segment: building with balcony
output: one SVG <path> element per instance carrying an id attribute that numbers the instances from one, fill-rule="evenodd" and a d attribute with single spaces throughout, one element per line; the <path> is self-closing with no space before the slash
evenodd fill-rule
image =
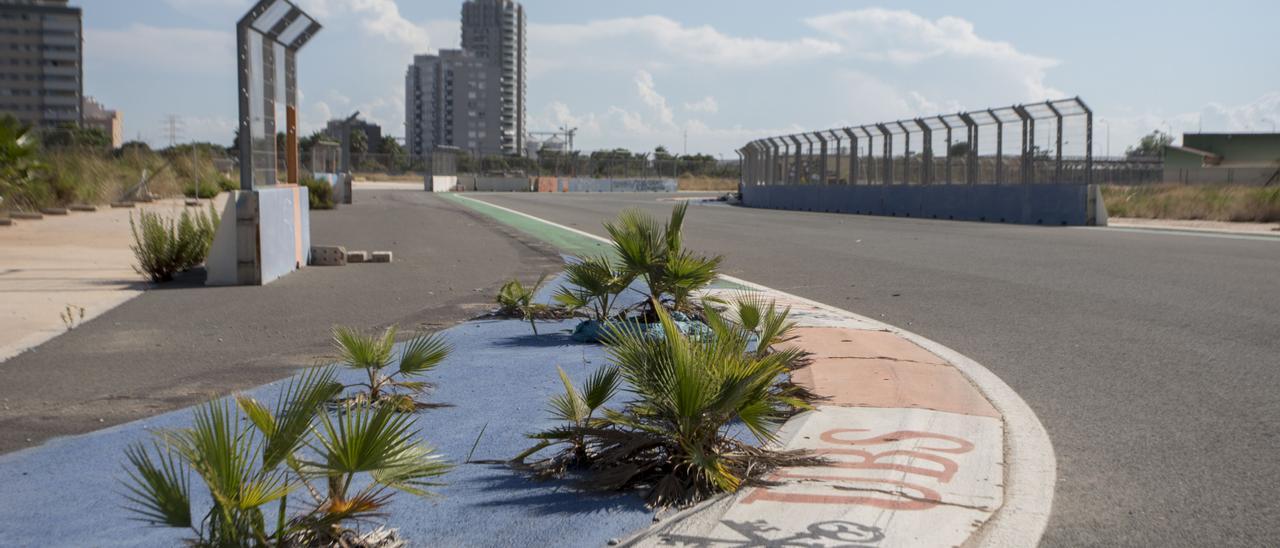
<path id="1" fill-rule="evenodd" d="M 512 0 L 468 0 L 462 7 L 462 48 L 441 50 L 437 54 L 417 55 L 407 71 L 405 85 L 406 148 L 414 158 L 424 158 L 437 146 L 456 147 L 475 156 L 504 155 L 520 155 L 524 153 L 525 117 L 525 22 L 523 8 Z"/>
<path id="2" fill-rule="evenodd" d="M 68 0 L 0 0 L 0 113 L 11 114 L 23 122 L 41 128 L 51 128 L 69 124 L 79 126 L 83 125 L 83 50 L 82 13 L 79 7 L 68 6 Z"/>

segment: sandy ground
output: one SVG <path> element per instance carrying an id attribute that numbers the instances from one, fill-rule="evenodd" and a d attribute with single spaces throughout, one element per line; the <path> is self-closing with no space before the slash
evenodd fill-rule
<path id="1" fill-rule="evenodd" d="M 1221 221 L 1193 220 L 1176 220 L 1112 217 L 1108 221 L 1108 226 L 1130 228 L 1143 228 L 1170 229 L 1215 232 L 1242 233 L 1255 234 L 1259 233 L 1276 235 L 1280 236 L 1280 223 L 1225 222 Z"/>
<path id="2" fill-rule="evenodd" d="M 44 219 L 31 221 L 17 220 L 10 226 L 0 228 L 0 363 L 67 330 L 63 315 L 70 306 L 77 325 L 81 322 L 80 309 L 84 309 L 84 320 L 88 320 L 140 294 L 145 287 L 145 278 L 135 272 L 129 216 L 143 209 L 175 215 L 184 208 L 184 200 L 172 199 L 137 205 L 135 209 L 101 207 L 97 212 L 72 212 L 66 216 L 45 215 Z M 220 205 L 227 198 L 225 193 L 215 199 Z M 204 199 L 201 206 L 207 208 L 209 201 Z"/>

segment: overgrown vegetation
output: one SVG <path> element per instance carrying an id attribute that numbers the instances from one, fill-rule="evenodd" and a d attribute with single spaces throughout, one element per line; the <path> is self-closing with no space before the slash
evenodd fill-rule
<path id="1" fill-rule="evenodd" d="M 412 415 L 398 413 L 390 406 L 356 407 L 331 417 L 324 405 L 343 391 L 332 368 L 313 369 L 288 383 L 273 410 L 247 396 L 237 396 L 234 404 L 220 399 L 198 408 L 191 428 L 161 431 L 150 446 L 140 443 L 127 448 L 127 499 L 140 520 L 159 526 L 191 529 L 195 546 L 363 546 L 346 524 L 379 518 L 397 491 L 425 497 L 451 467 L 429 446 L 421 442 Z M 211 509 L 198 520 L 193 513 L 190 482 L 194 473 L 210 492 Z M 309 500 L 291 505 L 290 496 L 302 490 Z M 274 517 L 266 514 L 270 505 L 277 506 Z"/>
<path id="2" fill-rule="evenodd" d="M 497 314 L 512 317 L 519 317 L 529 322 L 534 334 L 538 334 L 536 320 L 547 315 L 552 309 L 547 305 L 535 302 L 535 296 L 546 281 L 548 275 L 544 274 L 531 286 L 526 286 L 517 279 L 510 280 L 501 287 L 495 299 L 499 307 Z"/>
<path id="3" fill-rule="evenodd" d="M 1102 191 L 1108 214 L 1117 217 L 1245 222 L 1280 222 L 1280 186 L 1264 187 L 1217 185 L 1167 185 L 1120 186 L 1103 186 Z"/>
<path id="4" fill-rule="evenodd" d="M 300 184 L 308 189 L 308 194 L 310 209 L 314 210 L 318 209 L 325 210 L 335 209 L 337 205 L 334 195 L 333 187 L 327 182 L 310 177 L 301 177 Z"/>
<path id="5" fill-rule="evenodd" d="M 201 181 L 203 185 L 221 186 L 226 177 L 214 167 L 214 158 L 226 158 L 225 148 L 209 144 L 181 145 L 157 152 L 142 143 L 128 142 L 119 150 L 110 150 L 99 131 L 63 128 L 36 133 L 11 116 L 0 115 L 0 208 L 31 210 L 77 203 L 99 204 L 122 199 L 125 193 L 147 178 L 146 190 L 157 196 L 180 196 L 188 189 L 199 190 L 193 182 Z"/>
<path id="6" fill-rule="evenodd" d="M 362 390 L 342 400 L 343 407 L 386 407 L 402 412 L 410 412 L 428 405 L 416 399 L 430 387 L 428 383 L 416 379 L 439 365 L 451 353 L 451 347 L 440 337 L 433 335 L 418 336 L 405 343 L 398 360 L 393 360 L 393 351 L 397 330 L 394 326 L 380 335 L 365 334 L 351 328 L 339 327 L 334 329 L 333 336 L 334 344 L 340 355 L 341 363 L 346 367 L 364 372 L 368 380 L 353 386 Z M 391 370 L 393 361 L 397 362 L 395 370 Z"/>
<path id="7" fill-rule="evenodd" d="M 207 213 L 200 211 L 183 211 L 177 219 L 167 218 L 158 213 L 141 211 L 137 219 L 129 217 L 134 243 L 131 247 L 137 261 L 134 269 L 157 283 L 169 281 L 178 273 L 202 264 L 208 256 L 220 219 L 215 209 L 211 204 Z"/>
<path id="8" fill-rule="evenodd" d="M 683 247 L 682 225 L 689 204 L 681 203 L 674 208 L 665 226 L 639 209 L 630 209 L 622 212 L 614 222 L 604 224 L 612 240 L 613 249 L 625 273 L 644 280 L 649 292 L 648 303 L 652 305 L 647 320 L 654 321 L 653 308 L 662 305 L 679 312 L 692 312 L 691 297 L 694 292 L 707 286 L 716 278 L 722 257 L 700 255 Z"/>
<path id="9" fill-rule="evenodd" d="M 572 468 L 587 470 L 587 487 L 610 490 L 644 486 L 651 504 L 660 506 L 689 504 L 717 492 L 731 492 L 776 466 L 814 464 L 819 461 L 803 452 L 776 451 L 763 447 L 776 439 L 776 428 L 794 408 L 807 406 L 793 387 L 780 383 L 798 355 L 794 352 L 774 352 L 767 344 L 752 352 L 749 345 L 761 335 L 733 318 L 750 317 L 757 330 L 771 330 L 767 340 L 780 342 L 791 329 L 786 313 L 770 304 L 762 310 L 756 303 L 738 301 L 735 314 L 722 315 L 707 307 L 711 336 L 686 336 L 663 306 L 653 306 L 663 331 L 656 337 L 632 323 L 615 323 L 605 338 L 611 363 L 591 376 L 579 392 L 561 371 L 565 392 L 552 400 L 553 415 L 565 424 L 530 436 L 539 442 L 515 460 L 548 477 Z M 748 444 L 732 434 L 736 424 L 746 429 L 760 445 Z M 618 391 L 627 392 L 632 398 L 621 406 L 604 407 Z M 533 463 L 526 460 L 553 446 L 559 450 Z"/>
<path id="10" fill-rule="evenodd" d="M 565 267 L 565 284 L 558 288 L 554 297 L 557 302 L 572 310 L 587 309 L 590 314 L 590 319 L 600 322 L 609 321 L 613 316 L 613 311 L 620 294 L 628 288 L 636 278 L 636 273 L 623 270 L 607 256 L 586 257 Z"/>

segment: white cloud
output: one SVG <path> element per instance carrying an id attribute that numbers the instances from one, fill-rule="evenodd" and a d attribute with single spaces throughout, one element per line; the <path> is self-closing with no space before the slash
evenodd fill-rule
<path id="1" fill-rule="evenodd" d="M 675 127 L 674 114 L 667 102 L 666 98 L 657 91 L 652 75 L 646 71 L 638 70 L 635 77 L 635 82 L 640 99 L 656 113 L 663 126 Z"/>
<path id="2" fill-rule="evenodd" d="M 1280 92 L 1269 92 L 1256 100 L 1242 105 L 1223 105 L 1213 101 L 1201 109 L 1199 123 L 1203 125 L 1205 131 L 1276 131 L 1280 126 Z"/>
<path id="3" fill-rule="evenodd" d="M 989 75 L 998 78 L 997 83 L 1010 84 L 1015 87 L 1019 100 L 1035 100 L 1060 97 L 1065 94 L 1045 84 L 1046 71 L 1057 64 L 1056 60 L 1024 53 L 1008 43 L 986 39 L 978 35 L 972 22 L 956 17 L 946 17 L 930 20 L 909 11 L 868 8 L 807 18 L 805 22 L 811 27 L 841 42 L 847 55 L 867 61 L 909 66 L 935 60 L 953 63 L 962 62 L 974 67 L 983 76 Z"/>
<path id="4" fill-rule="evenodd" d="M 692 27 L 662 16 L 647 16 L 598 20 L 580 24 L 529 24 L 531 56 L 551 59 L 555 56 L 544 56 L 543 51 L 566 52 L 578 51 L 587 56 L 597 53 L 595 49 L 579 50 L 584 43 L 602 43 L 625 44 L 628 50 L 655 51 L 686 62 L 699 63 L 721 67 L 753 67 L 777 62 L 810 59 L 840 52 L 840 46 L 834 42 L 809 38 L 785 41 L 729 36 L 708 25 Z M 553 61 L 544 61 L 548 67 L 561 66 Z"/>
<path id="5" fill-rule="evenodd" d="M 685 102 L 683 106 L 686 111 L 714 114 L 719 111 L 719 106 L 717 100 L 712 96 L 707 96 L 702 99 L 694 102 Z"/>
<path id="6" fill-rule="evenodd" d="M 402 45 L 414 52 L 426 52 L 431 45 L 430 35 L 427 29 L 410 21 L 403 16 L 395 0 L 298 0 L 299 5 L 310 14 L 320 20 L 339 20 L 346 15 L 355 15 L 362 29 L 369 35 L 381 37 L 391 42 Z M 198 1 L 217 1 L 215 0 L 194 0 Z"/>
<path id="7" fill-rule="evenodd" d="M 233 32 L 171 27 L 158 27 L 136 23 L 126 28 L 117 30 L 85 29 L 85 44 L 86 64 L 108 67 L 115 71 L 125 67 L 165 73 L 190 74 L 235 74 L 235 41 Z"/>

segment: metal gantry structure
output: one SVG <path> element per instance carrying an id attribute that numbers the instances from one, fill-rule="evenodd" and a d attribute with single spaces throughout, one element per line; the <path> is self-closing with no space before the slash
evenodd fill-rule
<path id="1" fill-rule="evenodd" d="M 1039 182 L 1092 183 L 1093 112 L 1079 97 L 970 111 L 763 138 L 751 141 L 737 151 L 742 161 L 742 183 L 756 185 L 793 184 L 941 184 L 1015 183 L 1030 184 Z M 1082 119 L 1083 127 L 1074 132 L 1083 136 L 1083 154 L 1069 157 L 1063 154 L 1067 122 Z M 1036 145 L 1036 122 L 1050 123 L 1054 134 L 1048 148 Z M 1006 155 L 1006 131 L 1019 128 L 1017 155 Z M 987 145 L 987 154 L 982 154 L 982 136 L 994 129 L 994 146 Z M 940 155 L 934 148 L 937 144 L 945 147 Z M 895 153 L 895 145 L 901 145 L 901 153 Z M 913 140 L 919 147 L 912 151 Z"/>
<path id="2" fill-rule="evenodd" d="M 299 168 L 297 122 L 297 89 L 296 54 L 321 28 L 320 24 L 289 0 L 260 0 L 237 22 L 237 52 L 239 115 L 239 144 L 242 190 L 252 190 L 257 186 L 277 184 L 277 125 L 281 117 L 285 118 L 287 183 L 298 184 Z"/>

